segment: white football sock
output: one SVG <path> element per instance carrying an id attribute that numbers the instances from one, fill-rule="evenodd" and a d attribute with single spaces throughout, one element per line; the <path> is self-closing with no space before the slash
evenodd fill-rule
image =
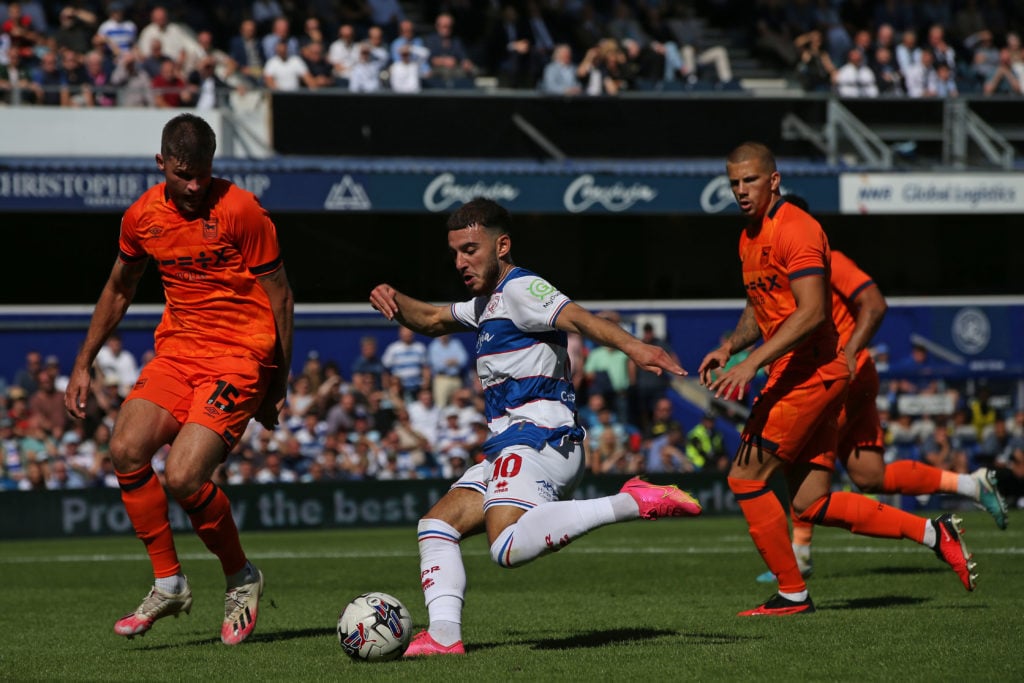
<path id="1" fill-rule="evenodd" d="M 155 586 L 162 591 L 169 594 L 176 595 L 180 594 L 185 588 L 187 584 L 184 576 L 180 573 L 169 577 L 155 578 Z"/>
<path id="2" fill-rule="evenodd" d="M 930 548 L 935 548 L 937 544 L 938 538 L 935 526 L 931 520 L 924 520 L 925 524 L 925 529 L 922 544 Z"/>
<path id="3" fill-rule="evenodd" d="M 421 583 L 428 612 L 429 622 L 428 632 L 439 644 L 447 646 L 461 640 L 461 616 L 466 586 L 466 576 L 459 543 L 461 536 L 458 531 L 443 521 L 436 519 L 422 519 L 417 527 L 420 556 Z"/>
<path id="4" fill-rule="evenodd" d="M 980 500 L 981 487 L 979 481 L 970 475 L 962 474 L 957 475 L 957 493 L 962 496 L 970 498 L 976 501 Z"/>
<path id="5" fill-rule="evenodd" d="M 796 602 L 802 602 L 808 598 L 808 592 L 806 589 L 801 591 L 793 593 L 789 593 L 781 591 L 778 591 L 778 595 L 789 600 Z"/>
<path id="6" fill-rule="evenodd" d="M 514 524 L 506 528 L 491 546 L 491 558 L 501 566 L 506 568 L 517 567 L 541 556 L 557 550 L 594 529 L 612 523 L 639 518 L 638 506 L 629 494 L 617 494 L 613 496 L 587 500 L 573 500 L 544 503 L 528 511 Z"/>

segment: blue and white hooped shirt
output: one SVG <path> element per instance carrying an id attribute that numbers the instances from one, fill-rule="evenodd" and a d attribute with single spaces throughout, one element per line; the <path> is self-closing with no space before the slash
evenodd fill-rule
<path id="1" fill-rule="evenodd" d="M 584 432 L 577 422 L 574 386 L 571 382 L 566 333 L 553 327 L 557 316 L 572 301 L 537 274 L 515 266 L 490 295 L 450 305 L 454 320 L 477 330 L 476 348 L 478 373 L 484 392 L 487 419 L 492 435 L 482 447 L 486 455 L 494 455 L 510 445 L 524 445 L 538 450 L 546 443 L 559 444 L 564 437 L 582 441 Z"/>

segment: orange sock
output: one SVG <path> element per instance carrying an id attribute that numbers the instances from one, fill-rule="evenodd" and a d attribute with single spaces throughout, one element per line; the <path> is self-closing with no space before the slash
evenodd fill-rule
<path id="1" fill-rule="evenodd" d="M 844 492 L 836 492 L 823 497 L 807 508 L 801 516 L 803 520 L 822 525 L 842 527 L 857 534 L 885 538 L 906 538 L 922 544 L 926 520 L 893 507 L 878 502 L 859 494 Z"/>
<path id="2" fill-rule="evenodd" d="M 797 593 L 806 589 L 806 585 L 800 573 L 789 539 L 787 518 L 783 507 L 766 483 L 761 481 L 740 479 L 729 477 L 728 483 L 747 521 L 750 534 L 758 550 L 769 569 L 778 579 L 780 592 Z"/>
<path id="3" fill-rule="evenodd" d="M 194 529 L 207 548 L 220 559 L 224 573 L 229 576 L 239 571 L 245 566 L 246 557 L 240 543 L 239 534 L 231 513 L 230 502 L 222 490 L 208 480 L 193 494 L 178 501 L 181 506 L 189 516 Z"/>
<path id="4" fill-rule="evenodd" d="M 940 491 L 940 487 L 943 471 L 939 469 L 921 462 L 910 460 L 901 460 L 885 466 L 883 493 L 901 493 L 911 495 L 931 494 Z M 955 482 L 952 492 L 956 491 Z"/>
<path id="5" fill-rule="evenodd" d="M 810 546 L 812 542 L 813 530 L 813 524 L 800 520 L 797 515 L 793 512 L 792 517 L 793 528 L 792 535 L 794 545 L 805 546 Z"/>
<path id="6" fill-rule="evenodd" d="M 181 566 L 177 556 L 168 515 L 168 500 L 163 488 L 151 465 L 151 463 L 132 473 L 115 473 L 121 489 L 121 497 L 138 538 L 143 541 L 152 564 L 155 578 L 163 578 L 173 576 L 180 572 Z"/>

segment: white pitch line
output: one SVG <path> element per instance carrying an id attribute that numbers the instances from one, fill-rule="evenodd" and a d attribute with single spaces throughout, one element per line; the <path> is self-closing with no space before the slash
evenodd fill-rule
<path id="1" fill-rule="evenodd" d="M 696 546 L 589 548 L 582 544 L 571 548 L 568 552 L 589 555 L 617 555 L 634 554 L 657 555 L 689 555 L 752 554 L 757 553 L 753 547 L 702 547 Z M 271 551 L 246 553 L 250 558 L 256 560 L 321 560 L 395 558 L 418 557 L 418 552 L 413 549 L 408 551 L 383 551 L 285 552 Z M 144 553 L 130 554 L 69 554 L 53 556 L 25 555 L 0 557 L 0 564 L 65 563 L 94 563 L 144 561 L 148 559 Z M 872 545 L 814 547 L 815 556 L 835 554 L 908 554 L 921 553 L 923 549 L 909 544 L 884 546 Z M 1024 555 L 1024 547 L 970 549 L 977 555 Z M 180 559 L 191 561 L 215 561 L 217 557 L 204 553 L 179 553 Z M 463 555 L 482 556 L 488 554 L 487 550 L 463 549 Z"/>

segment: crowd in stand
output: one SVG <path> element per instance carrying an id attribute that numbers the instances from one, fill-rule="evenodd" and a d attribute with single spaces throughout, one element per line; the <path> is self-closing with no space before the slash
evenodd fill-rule
<path id="1" fill-rule="evenodd" d="M 915 98 L 950 98 L 961 94 L 1020 95 L 1024 86 L 1024 55 L 1020 35 L 1024 17 L 1018 3 L 932 0 L 925 2 L 891 0 L 876 2 L 813 2 L 802 0 L 784 3 L 768 0 L 759 1 L 755 32 L 759 50 L 788 67 L 794 67 L 802 86 L 809 91 L 832 91 L 843 97 L 901 96 Z"/>
<path id="2" fill-rule="evenodd" d="M 727 89 L 737 87 L 727 47 L 705 34 L 705 26 L 716 25 L 737 44 L 754 47 L 756 55 L 792 70 L 808 91 L 833 91 L 844 97 L 899 95 L 914 97 L 952 97 L 961 93 L 1020 94 L 1024 85 L 1024 53 L 1019 35 L 1024 15 L 1017 2 L 962 0 L 820 0 L 570 0 L 511 0 L 504 2 L 361 0 L 241 0 L 223 3 L 132 0 L 23 1 L 0 4 L 0 99 L 7 102 L 61 106 L 140 106 L 209 108 L 225 104 L 241 107 L 262 90 L 345 89 L 355 92 L 415 92 L 432 88 L 473 88 L 482 76 L 501 87 L 537 89 L 552 94 L 614 95 L 625 90 L 684 89 L 702 85 Z"/>
<path id="3" fill-rule="evenodd" d="M 25 0 L 0 4 L 0 99 L 10 103 L 69 106 L 139 106 L 212 108 L 264 89 L 287 91 L 335 88 L 359 92 L 418 92 L 424 88 L 473 87 L 480 75 L 506 88 L 538 88 L 553 94 L 609 94 L 655 82 L 694 83 L 703 68 L 714 83 L 732 83 L 728 54 L 722 46 L 705 45 L 693 5 L 685 2 L 544 2 L 537 0 L 497 3 L 366 0 L 253 1 L 224 3 L 130 0 L 48 2 Z"/>
<path id="4" fill-rule="evenodd" d="M 395 339 L 380 349 L 376 336 L 363 337 L 357 358 L 324 360 L 316 349 L 307 351 L 301 370 L 292 377 L 288 400 L 277 429 L 270 432 L 253 422 L 215 477 L 220 484 L 454 478 L 482 457 L 481 444 L 489 436 L 482 397 L 468 352 L 457 335 L 423 342 L 401 327 Z M 115 335 L 97 357 L 93 389 L 84 421 L 69 419 L 63 404 L 64 377 L 58 357 L 30 351 L 24 368 L 12 379 L 0 380 L 7 388 L 0 397 L 1 490 L 36 490 L 117 486 L 108 454 L 111 431 L 121 402 L 135 381 L 149 354 L 137 360 Z M 589 348 L 578 336 L 570 342 L 582 424 L 587 428 L 586 453 L 591 473 L 627 474 L 665 472 L 727 471 L 732 453 L 726 451 L 721 430 L 734 428 L 728 409 L 706 414 L 695 424 L 682 425 L 666 379 L 638 369 L 619 351 L 603 347 Z M 918 347 L 910 357 L 888 366 L 884 344 L 874 350 L 885 377 L 880 399 L 888 446 L 886 459 L 917 459 L 946 470 L 967 473 L 982 465 L 1003 469 L 1015 480 L 1024 479 L 1024 410 L 1013 410 L 1012 402 L 994 400 L 989 385 L 959 386 L 939 378 L 943 370 Z M 641 332 L 645 340 L 670 348 L 648 324 Z M 160 473 L 166 449 L 153 460 Z M 743 410 L 733 412 L 738 427 Z M 618 320 L 614 310 L 600 314 Z"/>

